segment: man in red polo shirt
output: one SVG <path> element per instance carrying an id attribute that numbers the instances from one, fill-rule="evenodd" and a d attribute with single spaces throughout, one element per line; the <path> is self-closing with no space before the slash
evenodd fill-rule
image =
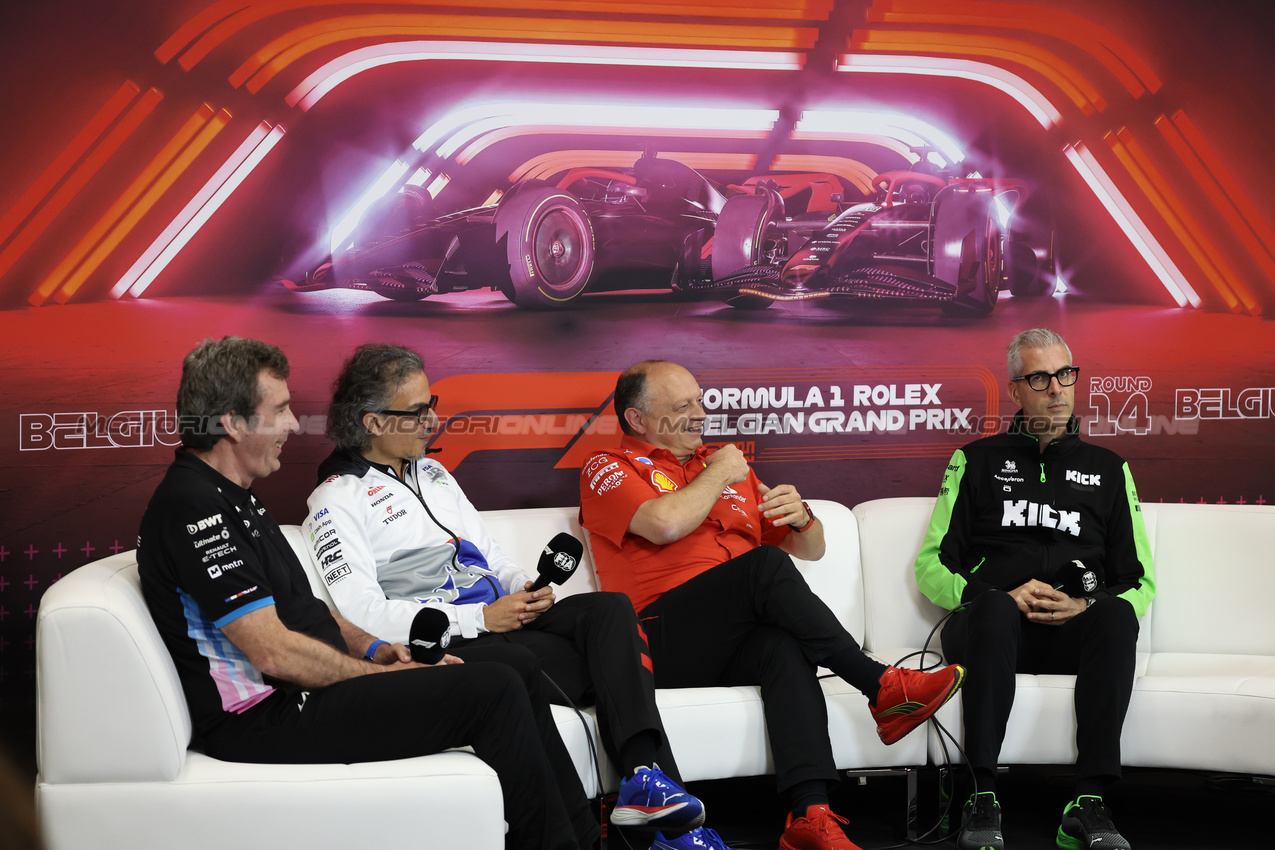
<path id="1" fill-rule="evenodd" d="M 956 665 L 929 674 L 886 666 L 868 657 L 797 571 L 790 556 L 817 561 L 825 552 L 823 527 L 791 484 L 769 488 L 759 481 L 736 446 L 706 449 L 701 437 L 705 414 L 699 385 L 685 368 L 665 361 L 645 361 L 630 368 L 618 379 L 614 405 L 624 433 L 619 449 L 594 455 L 582 468 L 580 518 L 588 531 L 601 586 L 628 594 L 647 634 L 658 688 L 760 684 L 779 790 L 788 796 L 792 812 L 780 843 L 781 850 L 853 850 L 840 825 L 848 822 L 828 809 L 828 785 L 838 780 L 827 730 L 827 709 L 815 670 L 824 665 L 866 695 L 882 741 L 893 744 L 934 713 L 960 686 L 965 671 Z"/>

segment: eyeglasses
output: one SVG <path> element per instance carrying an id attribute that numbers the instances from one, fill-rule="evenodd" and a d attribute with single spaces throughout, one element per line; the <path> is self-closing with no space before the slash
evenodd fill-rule
<path id="1" fill-rule="evenodd" d="M 401 410 L 384 409 L 371 412 L 381 415 L 389 415 L 415 418 L 419 424 L 423 425 L 427 423 L 430 413 L 435 410 L 439 402 L 439 395 L 432 395 L 426 405 L 416 410 L 407 411 Z"/>
<path id="2" fill-rule="evenodd" d="M 1027 381 L 1029 386 L 1035 391 L 1044 391 L 1048 389 L 1052 380 L 1056 379 L 1061 387 L 1067 387 L 1075 384 L 1080 371 L 1078 367 L 1069 366 L 1052 373 L 1037 371 L 1027 375 L 1010 378 L 1013 381 Z"/>

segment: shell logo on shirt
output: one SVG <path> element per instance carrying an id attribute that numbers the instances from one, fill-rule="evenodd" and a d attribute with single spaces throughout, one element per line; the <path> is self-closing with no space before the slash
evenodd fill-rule
<path id="1" fill-rule="evenodd" d="M 677 485 L 667 475 L 657 470 L 652 472 L 651 480 L 653 485 L 662 492 L 671 492 L 677 490 Z"/>

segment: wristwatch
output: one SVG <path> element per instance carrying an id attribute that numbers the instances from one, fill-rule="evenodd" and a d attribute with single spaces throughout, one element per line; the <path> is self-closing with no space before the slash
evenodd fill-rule
<path id="1" fill-rule="evenodd" d="M 798 528 L 794 527 L 794 531 L 798 533 L 803 533 L 809 529 L 813 524 L 815 520 L 815 516 L 808 503 L 803 500 L 802 505 L 807 512 L 809 518 L 806 524 Z"/>
<path id="2" fill-rule="evenodd" d="M 1085 597 L 1087 603 L 1086 610 L 1091 607 L 1096 601 L 1095 597 L 1090 596 Z"/>

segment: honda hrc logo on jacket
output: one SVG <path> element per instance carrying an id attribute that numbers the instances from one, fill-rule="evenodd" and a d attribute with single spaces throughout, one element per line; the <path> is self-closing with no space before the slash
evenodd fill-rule
<path id="1" fill-rule="evenodd" d="M 1050 506 L 1024 500 L 1005 500 L 1001 527 L 1045 527 L 1068 533 L 1074 536 L 1080 536 L 1080 511 L 1059 511 Z"/>

